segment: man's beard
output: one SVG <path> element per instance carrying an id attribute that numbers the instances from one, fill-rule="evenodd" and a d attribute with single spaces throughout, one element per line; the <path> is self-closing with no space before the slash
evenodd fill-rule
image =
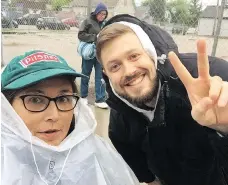
<path id="1" fill-rule="evenodd" d="M 155 77 L 151 83 L 153 83 L 151 87 L 150 91 L 148 91 L 145 95 L 137 97 L 132 97 L 125 93 L 121 93 L 117 92 L 117 94 L 126 100 L 130 103 L 137 106 L 138 107 L 144 107 L 145 105 L 146 104 L 150 102 L 155 98 L 158 91 L 158 87 L 159 83 L 158 84 L 158 79 L 156 76 L 156 79 Z"/>

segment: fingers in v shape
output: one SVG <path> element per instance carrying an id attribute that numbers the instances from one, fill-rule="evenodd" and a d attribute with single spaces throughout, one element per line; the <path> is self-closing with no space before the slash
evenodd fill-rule
<path id="1" fill-rule="evenodd" d="M 210 78 L 209 71 L 209 62 L 207 52 L 206 41 L 202 39 L 200 39 L 199 41 L 198 39 L 197 46 L 197 57 L 198 73 L 198 77 L 204 80 L 208 80 L 209 82 L 209 76 Z"/>

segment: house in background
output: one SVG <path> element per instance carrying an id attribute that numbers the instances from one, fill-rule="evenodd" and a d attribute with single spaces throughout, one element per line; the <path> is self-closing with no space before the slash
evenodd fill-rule
<path id="1" fill-rule="evenodd" d="M 8 17 L 12 19 L 15 19 L 24 15 L 24 14 L 31 13 L 35 13 L 38 11 L 46 11 L 46 8 L 50 0 L 13 0 L 1 0 L 1 11 L 2 15 Z"/>
<path id="2" fill-rule="evenodd" d="M 77 15 L 81 15 L 86 16 L 87 14 L 88 4 L 88 0 L 74 0 L 68 5 L 63 7 L 62 10 L 63 11 L 72 11 L 76 13 Z M 98 3 L 103 2 L 108 8 L 109 13 L 109 17 L 113 15 L 113 11 L 115 6 L 116 6 L 118 0 L 102 0 L 104 1 L 96 0 L 92 0 L 92 10 L 93 12 L 96 7 Z"/>
<path id="3" fill-rule="evenodd" d="M 217 15 L 217 7 L 215 6 L 207 6 L 203 12 L 202 13 L 199 20 L 198 25 L 198 35 L 203 36 L 213 36 L 214 34 L 214 26 L 215 28 L 217 27 L 218 19 L 216 21 L 215 18 Z M 226 6 L 224 11 L 223 18 L 221 26 L 220 36 L 223 37 L 228 37 L 228 6 Z M 218 7 L 218 13 L 221 9 L 221 7 Z"/>
<path id="4" fill-rule="evenodd" d="M 50 2 L 50 0 L 14 0 L 11 5 L 13 7 L 21 7 L 25 12 L 23 13 L 28 13 L 30 9 L 31 10 L 35 10 L 33 11 L 42 10 L 46 10 L 47 6 Z"/>
<path id="5" fill-rule="evenodd" d="M 134 0 L 118 0 L 116 6 L 114 8 L 114 12 L 113 10 L 114 15 L 121 14 L 129 14 L 134 16 L 135 14 L 136 6 Z"/>
<path id="6" fill-rule="evenodd" d="M 109 13 L 108 18 L 109 18 L 117 14 L 126 13 L 134 15 L 135 10 L 134 1 L 135 0 L 92 0 L 92 11 L 94 11 L 98 3 L 102 2 L 108 7 L 108 11 Z M 63 11 L 73 11 L 78 15 L 83 15 L 83 16 L 87 15 L 88 0 L 74 0 L 68 5 L 63 7 L 62 10 Z"/>

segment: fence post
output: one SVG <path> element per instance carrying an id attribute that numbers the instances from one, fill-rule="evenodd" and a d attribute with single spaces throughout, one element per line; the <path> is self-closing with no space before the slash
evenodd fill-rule
<path id="1" fill-rule="evenodd" d="M 87 18 L 89 16 L 92 11 L 92 0 L 88 0 L 87 11 Z"/>
<path id="2" fill-rule="evenodd" d="M 219 4 L 220 0 L 217 0 L 216 14 L 215 18 L 214 19 L 213 31 L 212 36 L 215 36 L 216 26 L 218 17 L 219 9 Z"/>
<path id="3" fill-rule="evenodd" d="M 4 67 L 3 53 L 3 40 L 2 31 L 1 33 L 1 68 Z"/>
<path id="4" fill-rule="evenodd" d="M 218 41 L 220 34 L 221 28 L 223 17 L 224 11 L 226 4 L 226 0 L 222 0 L 221 4 L 221 8 L 220 8 L 218 20 L 217 27 L 215 34 L 214 43 L 213 42 L 212 54 L 210 55 L 214 56 L 216 55 L 216 51 L 218 43 Z"/>

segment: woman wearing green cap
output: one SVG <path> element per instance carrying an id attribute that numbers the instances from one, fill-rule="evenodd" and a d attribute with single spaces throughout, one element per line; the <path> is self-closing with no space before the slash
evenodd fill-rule
<path id="1" fill-rule="evenodd" d="M 1 83 L 2 93 L 1 98 L 2 118 L 1 123 L 2 131 L 1 135 L 2 161 L 2 173 L 1 180 L 2 184 L 13 185 L 84 185 L 88 184 L 99 185 L 139 184 L 133 173 L 120 156 L 119 154 L 102 139 L 94 134 L 96 123 L 95 119 L 89 107 L 80 98 L 77 94 L 77 90 L 74 81 L 76 77 L 86 77 L 70 68 L 64 59 L 57 55 L 42 51 L 32 51 L 20 56 L 15 57 L 6 67 L 3 71 L 1 77 Z"/>

